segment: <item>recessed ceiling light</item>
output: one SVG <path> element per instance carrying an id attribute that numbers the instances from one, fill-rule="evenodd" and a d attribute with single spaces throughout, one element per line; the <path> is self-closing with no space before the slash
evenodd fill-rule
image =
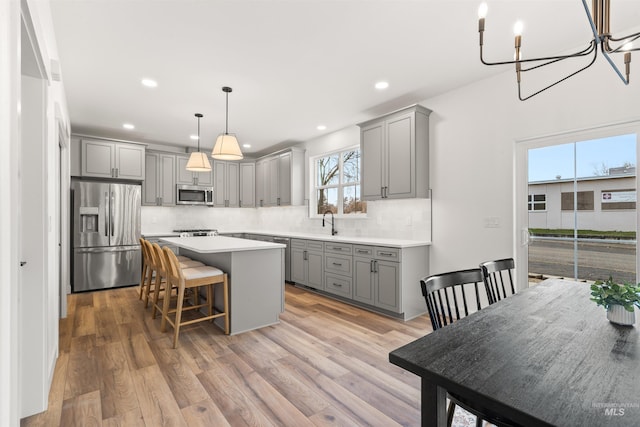
<path id="1" fill-rule="evenodd" d="M 327 127 L 324 125 L 319 125 L 318 124 L 317 129 L 323 131 L 321 130 L 326 130 Z"/>
<path id="2" fill-rule="evenodd" d="M 134 125 L 129 123 L 122 124 L 123 128 L 130 130 L 132 130 L 136 127 Z"/>
<path id="3" fill-rule="evenodd" d="M 376 83 L 375 84 L 375 88 L 380 90 L 388 88 L 389 84 L 388 82 L 384 81 L 380 81 Z"/>
<path id="4" fill-rule="evenodd" d="M 141 81 L 142 85 L 146 86 L 147 87 L 154 88 L 158 86 L 158 83 L 154 80 L 147 78 L 143 78 Z"/>
<path id="5" fill-rule="evenodd" d="M 190 139 L 193 140 L 197 140 L 200 138 L 196 135 L 190 135 Z"/>
<path id="6" fill-rule="evenodd" d="M 243 148 L 251 148 L 251 144 L 243 144 Z"/>

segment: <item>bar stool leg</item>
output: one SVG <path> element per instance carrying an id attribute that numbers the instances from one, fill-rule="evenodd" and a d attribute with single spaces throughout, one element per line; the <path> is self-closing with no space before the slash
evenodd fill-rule
<path id="1" fill-rule="evenodd" d="M 176 313 L 174 323 L 174 336 L 173 349 L 177 348 L 178 339 L 181 322 L 182 310 L 183 303 L 184 297 L 184 289 L 185 289 L 184 285 L 180 285 L 178 293 L 178 297 L 176 309 Z M 168 313 L 168 304 L 164 304 L 167 309 L 167 315 Z"/>

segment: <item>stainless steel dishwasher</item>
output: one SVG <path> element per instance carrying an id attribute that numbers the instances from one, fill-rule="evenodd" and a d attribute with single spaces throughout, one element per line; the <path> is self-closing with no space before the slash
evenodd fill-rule
<path id="1" fill-rule="evenodd" d="M 290 242 L 290 238 L 280 237 L 273 237 L 272 241 L 275 243 L 283 244 L 286 246 L 285 249 L 285 281 L 290 282 L 291 280 L 291 255 Z"/>

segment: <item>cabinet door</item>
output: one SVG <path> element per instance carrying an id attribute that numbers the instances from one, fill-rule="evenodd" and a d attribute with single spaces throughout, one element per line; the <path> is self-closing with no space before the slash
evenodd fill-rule
<path id="1" fill-rule="evenodd" d="M 186 166 L 188 162 L 189 158 L 188 156 L 176 156 L 176 184 L 180 184 L 193 185 L 194 183 L 194 175 L 192 171 L 186 170 Z"/>
<path id="2" fill-rule="evenodd" d="M 278 188 L 279 184 L 279 157 L 276 156 L 269 159 L 266 164 L 267 185 L 266 189 L 267 203 L 268 206 L 278 206 L 279 190 Z"/>
<path id="3" fill-rule="evenodd" d="M 213 186 L 213 173 L 214 172 L 211 171 L 207 172 L 198 172 L 194 173 L 197 185 L 208 186 Z"/>
<path id="4" fill-rule="evenodd" d="M 305 253 L 305 249 L 299 248 L 291 248 L 291 280 L 296 283 L 306 285 L 306 279 L 305 270 L 306 264 Z"/>
<path id="5" fill-rule="evenodd" d="M 174 155 L 160 155 L 160 161 L 161 167 L 158 174 L 158 182 L 160 202 L 162 206 L 173 206 L 177 203 L 175 199 L 176 195 L 175 176 L 176 172 L 175 168 L 176 160 Z"/>
<path id="6" fill-rule="evenodd" d="M 362 196 L 364 200 L 374 200 L 382 197 L 383 177 L 384 122 L 380 122 L 361 129 L 362 171 Z"/>
<path id="7" fill-rule="evenodd" d="M 385 154 L 387 159 L 386 170 L 386 186 L 385 197 L 392 198 L 400 198 L 415 197 L 415 185 L 414 181 L 415 177 L 414 162 L 415 157 L 414 120 L 414 115 L 412 113 L 397 118 L 388 120 L 386 125 L 387 143 L 386 141 Z M 420 167 L 428 168 L 428 165 L 416 165 Z"/>
<path id="8" fill-rule="evenodd" d="M 277 204 L 281 206 L 286 206 L 291 205 L 291 167 L 292 153 L 284 153 L 279 156 L 278 167 L 278 195 Z"/>
<path id="9" fill-rule="evenodd" d="M 122 179 L 128 179 L 143 180 L 145 177 L 145 147 L 143 146 L 130 144 L 115 144 L 115 159 L 116 177 Z"/>
<path id="10" fill-rule="evenodd" d="M 307 286 L 317 289 L 324 289 L 323 270 L 323 252 L 317 252 L 307 251 Z"/>
<path id="11" fill-rule="evenodd" d="M 227 165 L 226 184 L 227 194 L 226 198 L 227 202 L 226 207 L 239 207 L 239 163 L 232 162 L 228 162 Z"/>
<path id="12" fill-rule="evenodd" d="M 256 194 L 255 187 L 255 163 L 240 163 L 240 190 L 239 194 L 240 200 L 240 207 L 255 207 L 255 198 Z"/>
<path id="13" fill-rule="evenodd" d="M 146 153 L 145 158 L 146 165 L 145 166 L 145 178 L 142 185 L 142 205 L 152 206 L 158 204 L 159 190 L 158 186 L 159 162 L 159 154 L 155 153 Z"/>
<path id="14" fill-rule="evenodd" d="M 113 178 L 115 173 L 114 169 L 115 167 L 113 162 L 115 146 L 112 142 L 90 141 L 83 140 L 81 143 L 82 157 L 81 165 L 82 171 L 82 176 L 109 178 Z"/>
<path id="15" fill-rule="evenodd" d="M 214 184 L 214 206 L 219 207 L 225 207 L 226 205 L 227 196 L 226 179 L 225 179 L 227 172 L 227 163 L 223 161 L 214 160 L 213 164 Z"/>
<path id="16" fill-rule="evenodd" d="M 354 269 L 353 292 L 353 298 L 358 301 L 373 305 L 374 303 L 373 281 L 372 262 L 371 258 L 354 257 Z"/>
<path id="17" fill-rule="evenodd" d="M 376 260 L 376 269 L 375 306 L 396 312 L 400 312 L 400 289 L 399 285 L 400 275 L 400 263 L 387 261 Z"/>
<path id="18" fill-rule="evenodd" d="M 257 207 L 264 206 L 266 201 L 265 198 L 265 170 L 266 160 L 261 160 L 256 162 L 255 179 L 255 203 Z"/>

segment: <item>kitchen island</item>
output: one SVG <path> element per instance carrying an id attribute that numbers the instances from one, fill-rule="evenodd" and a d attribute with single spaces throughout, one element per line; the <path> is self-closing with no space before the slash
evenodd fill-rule
<path id="1" fill-rule="evenodd" d="M 229 280 L 229 304 L 230 334 L 232 335 L 279 323 L 279 314 L 284 311 L 284 244 L 265 242 L 221 236 L 202 237 L 181 237 L 163 238 L 161 240 L 179 248 L 180 254 L 218 268 L 227 273 Z M 222 290 L 216 290 L 215 302 L 222 301 Z M 216 319 L 216 324 L 223 328 L 222 319 Z"/>

